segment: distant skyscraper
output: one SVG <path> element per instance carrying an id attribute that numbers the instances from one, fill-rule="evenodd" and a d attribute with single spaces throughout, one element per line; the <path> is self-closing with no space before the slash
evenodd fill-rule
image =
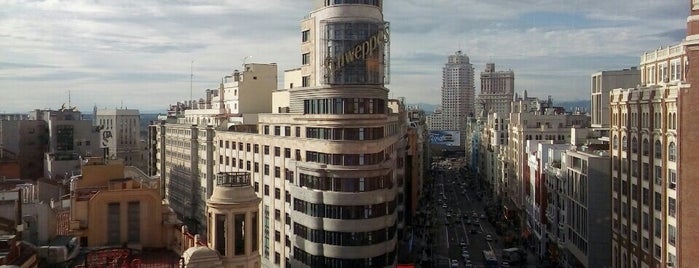
<path id="1" fill-rule="evenodd" d="M 474 71 L 473 67 L 469 62 L 469 58 L 459 50 L 454 55 L 450 55 L 443 69 L 442 102 L 442 108 L 441 113 L 435 113 L 428 118 L 428 122 L 430 130 L 445 130 L 464 131 L 466 126 L 466 120 L 468 116 L 473 116 L 475 112 L 474 105 L 474 90 Z M 463 146 L 464 133 L 461 134 Z"/>
<path id="2" fill-rule="evenodd" d="M 485 113 L 497 113 L 501 115 L 507 115 L 510 111 L 510 104 L 513 100 L 514 94 L 514 73 L 512 70 L 504 71 L 495 71 L 495 63 L 487 63 L 485 70 L 480 74 L 481 84 L 481 90 L 476 105 L 476 109 L 480 116 L 480 111 L 484 109 Z"/>

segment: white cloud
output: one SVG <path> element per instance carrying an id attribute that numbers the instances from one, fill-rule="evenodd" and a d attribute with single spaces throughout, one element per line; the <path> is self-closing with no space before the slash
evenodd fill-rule
<path id="1" fill-rule="evenodd" d="M 310 10 L 312 1 L 300 0 L 154 1 L 100 1 L 90 0 L 0 1 L 0 93 L 2 110 L 25 111 L 35 108 L 56 107 L 66 98 L 68 89 L 75 92 L 73 100 L 82 109 L 91 108 L 93 103 L 106 107 L 120 105 L 122 99 L 129 106 L 148 110 L 163 109 L 169 104 L 188 97 L 190 64 L 194 60 L 195 92 L 214 87 L 221 76 L 239 67 L 244 57 L 253 56 L 248 62 L 277 62 L 280 71 L 299 65 L 299 22 Z M 559 0 L 485 1 L 476 0 L 450 1 L 389 0 L 385 2 L 385 17 L 392 25 L 391 58 L 392 74 L 390 87 L 393 97 L 404 96 L 411 102 L 440 102 L 441 67 L 448 55 L 461 48 L 470 58 L 478 74 L 486 61 L 494 61 L 499 68 L 514 69 L 519 90 L 556 94 L 555 99 L 583 99 L 587 97 L 587 81 L 590 74 L 603 68 L 624 68 L 637 63 L 641 52 L 677 42 L 671 37 L 684 26 L 688 4 L 674 1 L 579 0 L 563 2 Z M 528 26 L 517 19 L 528 14 L 570 14 L 572 19 L 555 26 L 544 23 Z"/>

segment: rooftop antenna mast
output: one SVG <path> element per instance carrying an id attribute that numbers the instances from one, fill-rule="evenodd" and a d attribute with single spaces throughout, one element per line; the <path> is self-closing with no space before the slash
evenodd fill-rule
<path id="1" fill-rule="evenodd" d="M 72 91 L 68 90 L 68 105 L 69 103 L 68 108 L 72 107 L 71 106 L 71 92 Z"/>
<path id="2" fill-rule="evenodd" d="M 193 98 L 193 66 L 193 61 L 192 59 L 190 66 L 190 96 L 189 100 L 192 100 Z"/>

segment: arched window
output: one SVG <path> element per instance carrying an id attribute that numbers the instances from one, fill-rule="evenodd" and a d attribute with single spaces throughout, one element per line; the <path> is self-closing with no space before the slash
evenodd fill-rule
<path id="1" fill-rule="evenodd" d="M 677 158 L 676 151 L 676 146 L 674 142 L 670 142 L 668 149 L 668 160 L 673 162 L 676 161 L 676 156 Z"/>
<path id="2" fill-rule="evenodd" d="M 638 153 L 638 149 L 637 138 L 635 137 L 634 138 L 633 136 L 632 141 L 631 147 L 632 153 Z"/>
<path id="3" fill-rule="evenodd" d="M 613 149 L 617 149 L 618 147 L 618 138 L 615 134 L 613 137 L 612 143 Z"/>
<path id="4" fill-rule="evenodd" d="M 648 156 L 649 154 L 649 149 L 650 151 L 649 144 L 649 140 L 645 138 L 644 139 L 642 143 L 642 150 L 643 156 Z"/>
<path id="5" fill-rule="evenodd" d="M 627 143 L 628 141 L 626 136 L 625 135 L 622 139 L 622 145 L 621 143 L 622 149 L 622 151 L 624 151 L 628 150 L 627 145 Z"/>
<path id="6" fill-rule="evenodd" d="M 654 146 L 654 155 L 656 159 L 661 159 L 662 157 L 662 146 L 660 141 L 658 140 L 656 140 Z"/>

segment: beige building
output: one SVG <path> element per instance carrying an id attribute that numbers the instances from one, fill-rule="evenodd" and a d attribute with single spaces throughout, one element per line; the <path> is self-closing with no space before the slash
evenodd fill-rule
<path id="1" fill-rule="evenodd" d="M 109 246 L 120 247 L 124 245 L 134 248 L 169 248 L 174 234 L 173 230 L 180 222 L 172 218 L 168 207 L 163 204 L 159 191 L 159 182 L 150 178 L 134 167 L 125 167 L 120 161 L 108 162 L 101 158 L 86 158 L 81 168 L 81 174 L 74 176 L 71 180 L 71 192 L 69 196 L 69 234 L 80 238 L 80 244 L 84 247 L 102 247 Z"/>
<path id="2" fill-rule="evenodd" d="M 589 127 L 589 116 L 581 114 L 567 114 L 561 108 L 553 107 L 551 100 L 541 101 L 537 98 L 529 98 L 525 90 L 524 98 L 517 97 L 513 103 L 509 119 L 508 141 L 502 173 L 503 188 L 507 189 L 502 191 L 507 199 L 512 202 L 507 209 L 514 208 L 521 213 L 524 213 L 525 195 L 525 181 L 529 179 L 528 156 L 526 148 L 527 140 L 549 140 L 556 144 L 570 142 L 570 127 Z M 520 213 L 520 220 L 524 220 L 526 216 Z"/>
<path id="3" fill-rule="evenodd" d="M 485 114 L 496 113 L 503 115 L 510 113 L 510 104 L 513 100 L 514 96 L 514 82 L 515 78 L 513 70 L 501 71 L 495 71 L 495 63 L 487 63 L 484 71 L 480 73 L 481 88 L 476 105 L 477 114 L 480 115 L 482 110 Z"/>
<path id="4" fill-rule="evenodd" d="M 212 193 L 214 174 L 218 172 L 250 172 L 250 185 L 261 199 L 259 226 L 259 250 L 262 265 L 266 267 L 383 267 L 394 266 L 400 214 L 406 211 L 402 204 L 405 200 L 405 142 L 406 114 L 401 102 L 388 100 L 388 90 L 385 86 L 389 36 L 388 23 L 383 20 L 381 0 L 360 4 L 336 4 L 325 1 L 314 1 L 314 9 L 301 23 L 301 68 L 285 71 L 284 89 L 270 92 L 251 87 L 238 89 L 240 94 L 249 91 L 269 100 L 269 105 L 259 99 L 246 100 L 245 105 L 267 107 L 264 112 L 254 111 L 254 120 L 248 121 L 246 115 L 219 109 L 211 113 L 212 121 L 195 119 L 187 109 L 179 117 L 156 126 L 156 166 L 164 184 L 162 190 L 175 211 L 203 227 L 208 220 L 202 205 Z M 242 72 L 243 80 L 254 79 L 254 74 Z M 223 91 L 224 96 L 232 91 Z"/>
<path id="5" fill-rule="evenodd" d="M 612 199 L 612 249 L 613 267 L 624 267 L 630 263 L 642 267 L 664 267 L 668 264 L 678 265 L 680 230 L 680 194 L 678 186 L 680 167 L 678 152 L 682 141 L 679 135 L 678 113 L 680 113 L 679 103 L 682 89 L 690 87 L 685 82 L 687 56 L 684 44 L 682 44 L 644 53 L 641 58 L 642 86 L 635 88 L 622 88 L 612 90 L 610 97 L 611 123 L 612 180 L 613 184 Z M 692 267 L 687 263 L 675 267 Z"/>

